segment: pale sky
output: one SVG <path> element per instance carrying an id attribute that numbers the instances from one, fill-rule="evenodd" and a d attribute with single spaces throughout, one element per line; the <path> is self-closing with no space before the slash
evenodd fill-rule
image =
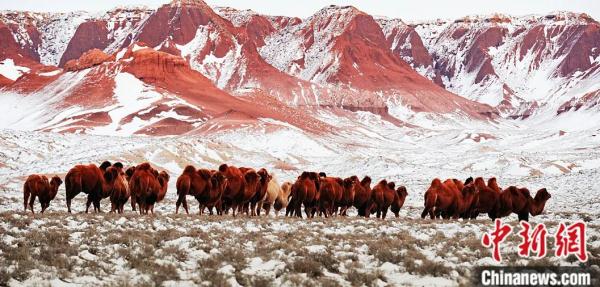
<path id="1" fill-rule="evenodd" d="M 456 0 L 452 1 L 418 0 L 356 0 L 352 1 L 334 0 L 304 0 L 300 1 L 266 0 L 206 0 L 212 6 L 227 6 L 239 9 L 251 9 L 263 14 L 293 16 L 304 18 L 311 15 L 321 8 L 331 4 L 342 5 L 351 5 L 372 15 L 384 16 L 409 20 L 420 20 L 442 18 L 458 18 L 466 15 L 479 14 L 502 13 L 512 15 L 543 14 L 554 11 L 562 10 L 586 13 L 600 21 L 600 0 L 594 0 Z M 162 4 L 170 2 L 169 0 L 105 0 L 99 1 L 65 0 L 0 0 L 0 10 L 59 11 L 71 11 L 75 10 L 96 11 L 108 10 L 117 6 L 144 5 L 151 7 L 157 7 Z"/>

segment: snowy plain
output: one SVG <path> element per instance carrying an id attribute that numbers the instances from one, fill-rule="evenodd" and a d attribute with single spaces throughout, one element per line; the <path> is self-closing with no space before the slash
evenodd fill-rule
<path id="1" fill-rule="evenodd" d="M 457 129 L 431 129 L 398 127 L 370 113 L 356 112 L 352 120 L 325 109 L 315 115 L 323 121 L 337 124 L 339 132 L 325 136 L 314 135 L 270 119 L 263 119 L 259 124 L 205 136 L 178 136 L 168 137 L 80 135 L 8 130 L 0 130 L 0 218 L 0 263 L 4 266 L 1 278 L 9 286 L 48 284 L 55 286 L 74 286 L 90 284 L 123 285 L 256 285 L 395 286 L 452 286 L 468 284 L 473 266 L 493 265 L 490 250 L 481 246 L 481 236 L 492 229 L 491 221 L 483 217 L 473 221 L 433 221 L 420 218 L 424 193 L 433 178 L 497 177 L 501 186 L 515 185 L 528 187 L 532 192 L 545 186 L 552 195 L 542 215 L 530 219 L 532 223 L 545 223 L 552 235 L 560 224 L 582 220 L 587 223 L 589 261 L 583 264 L 597 269 L 600 250 L 600 182 L 600 127 L 553 129 L 551 125 L 525 126 L 523 122 L 501 122 Z M 348 218 L 300 219 L 271 215 L 258 218 L 198 215 L 197 203 L 190 197 L 191 215 L 175 215 L 175 180 L 186 164 L 213 169 L 223 162 L 240 166 L 265 167 L 274 174 L 279 182 L 292 181 L 303 170 L 323 171 L 332 176 L 371 175 L 375 183 L 384 178 L 406 186 L 409 194 L 399 218 L 389 217 L 384 220 L 356 218 L 354 210 Z M 36 173 L 64 175 L 75 163 L 98 163 L 105 160 L 120 161 L 128 165 L 148 161 L 171 174 L 166 200 L 157 205 L 156 215 L 141 217 L 127 207 L 124 215 L 104 214 L 84 214 L 84 196 L 76 197 L 73 215 L 66 214 L 64 184 L 46 214 L 33 216 L 22 211 L 22 184 L 28 174 Z M 517 254 L 519 239 L 515 234 L 505 244 L 503 265 L 549 265 L 576 266 L 580 264 L 571 257 L 559 258 L 552 254 L 542 259 L 521 258 Z M 518 231 L 517 219 L 514 214 L 506 220 Z M 103 211 L 109 211 L 108 199 L 102 202 Z M 549 252 L 553 252 L 553 239 L 549 238 Z"/>

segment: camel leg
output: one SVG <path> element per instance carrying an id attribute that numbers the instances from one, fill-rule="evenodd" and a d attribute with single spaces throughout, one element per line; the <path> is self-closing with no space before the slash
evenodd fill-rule
<path id="1" fill-rule="evenodd" d="M 178 214 L 178 211 L 180 206 L 182 202 L 182 198 L 180 197 L 179 197 L 176 202 L 176 210 L 175 214 Z"/>
<path id="2" fill-rule="evenodd" d="M 100 204 L 100 198 L 93 200 L 94 207 L 94 211 L 98 213 L 101 213 Z"/>
<path id="3" fill-rule="evenodd" d="M 256 215 L 259 216 L 260 216 L 261 210 L 263 207 L 263 202 L 257 202 L 259 203 L 255 204 L 256 208 Z"/>
<path id="4" fill-rule="evenodd" d="M 238 208 L 237 204 L 232 204 L 231 207 L 233 217 L 237 217 L 236 216 L 237 206 Z"/>
<path id="5" fill-rule="evenodd" d="M 492 211 L 488 212 L 488 216 L 492 221 L 496 221 L 495 220 L 497 217 L 495 211 Z"/>
<path id="6" fill-rule="evenodd" d="M 29 201 L 30 193 L 29 188 L 28 190 L 27 185 L 24 190 L 24 201 L 23 205 L 24 207 L 24 211 L 27 211 L 28 201 Z"/>
<path id="7" fill-rule="evenodd" d="M 302 218 L 301 204 L 296 204 L 295 209 L 295 216 L 301 218 Z"/>
<path id="8" fill-rule="evenodd" d="M 42 208 L 41 213 L 43 214 L 45 211 L 49 206 L 49 202 L 45 203 L 42 203 Z"/>
<path id="9" fill-rule="evenodd" d="M 34 209 L 33 207 L 35 200 L 36 196 L 35 195 L 31 195 L 29 202 L 29 206 L 32 213 L 34 213 Z"/>
<path id="10" fill-rule="evenodd" d="M 88 196 L 86 204 L 86 209 L 85 213 L 88 213 L 89 212 L 89 208 L 92 203 L 92 199 L 91 196 Z"/>
<path id="11" fill-rule="evenodd" d="M 189 215 L 189 209 L 187 201 L 187 198 L 184 198 L 182 202 L 183 207 L 187 215 Z"/>
<path id="12" fill-rule="evenodd" d="M 528 222 L 529 217 L 529 213 L 527 212 L 523 212 L 519 214 L 518 215 L 519 221 L 524 221 Z"/>
<path id="13" fill-rule="evenodd" d="M 136 211 L 136 200 L 134 196 L 131 196 L 131 203 L 132 211 Z"/>
<path id="14" fill-rule="evenodd" d="M 67 197 L 66 202 L 67 202 L 68 212 L 69 213 L 71 213 L 71 198 Z"/>
<path id="15" fill-rule="evenodd" d="M 265 203 L 264 202 L 263 207 L 265 209 L 265 213 L 267 217 L 268 216 L 270 212 L 271 206 L 271 204 L 269 203 Z"/>

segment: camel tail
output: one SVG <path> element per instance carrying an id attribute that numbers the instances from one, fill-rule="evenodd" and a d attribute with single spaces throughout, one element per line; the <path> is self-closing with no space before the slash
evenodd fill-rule
<path id="1" fill-rule="evenodd" d="M 188 194 L 189 194 L 190 186 L 191 186 L 191 182 L 190 178 L 186 176 L 177 182 L 177 195 L 180 196 L 184 196 Z"/>
<path id="2" fill-rule="evenodd" d="M 70 173 L 69 172 L 65 178 L 65 186 L 66 194 L 67 198 L 71 198 L 75 195 L 81 192 L 82 192 L 82 185 L 81 178 L 79 177 L 75 177 Z"/>

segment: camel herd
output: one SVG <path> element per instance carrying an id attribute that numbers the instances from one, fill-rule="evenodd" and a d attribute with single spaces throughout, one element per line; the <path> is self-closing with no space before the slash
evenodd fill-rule
<path id="1" fill-rule="evenodd" d="M 336 215 L 346 216 L 349 208 L 356 208 L 359 216 L 368 217 L 373 214 L 384 220 L 389 209 L 397 218 L 408 194 L 406 188 L 384 179 L 373 186 L 371 178 L 366 175 L 362 180 L 355 176 L 345 178 L 331 177 L 322 172 L 302 172 L 294 183 L 286 182 L 280 185 L 275 177 L 263 168 L 257 169 L 222 164 L 217 170 L 198 169 L 190 165 L 183 170 L 176 183 L 177 197 L 175 214 L 182 207 L 189 215 L 188 196 L 193 196 L 198 202 L 200 215 L 206 210 L 211 214 L 244 214 L 258 217 L 263 209 L 268 216 L 272 207 L 276 213 L 284 209 L 287 216 L 302 217 L 302 206 L 306 217 L 322 216 L 329 217 Z M 167 172 L 157 170 L 148 163 L 144 163 L 124 169 L 124 165 L 118 162 L 113 164 L 107 161 L 101 164 L 77 165 L 69 170 L 65 178 L 66 199 L 67 209 L 70 214 L 72 199 L 80 193 L 87 194 L 86 214 L 93 203 L 94 212 L 100 212 L 100 200 L 110 198 L 112 212 L 123 213 L 125 205 L 129 199 L 133 211 L 139 210 L 140 214 L 154 213 L 154 205 L 165 198 L 170 177 Z M 546 202 L 551 196 L 545 188 L 540 189 L 533 198 L 528 189 L 511 186 L 503 190 L 499 187 L 495 178 L 490 178 L 486 184 L 482 177 L 471 178 L 463 182 L 456 179 L 434 179 L 424 196 L 424 209 L 420 217 L 474 219 L 480 214 L 486 213 L 492 219 L 508 216 L 513 213 L 517 214 L 520 220 L 528 220 L 529 215 L 535 216 L 542 212 Z M 35 198 L 39 199 L 43 213 L 55 197 L 62 180 L 56 175 L 49 181 L 45 175 L 30 175 L 24 185 L 24 209 L 30 208 L 33 214 Z"/>
<path id="2" fill-rule="evenodd" d="M 437 178 L 433 180 L 429 188 L 424 195 L 424 203 L 425 207 L 421 215 L 423 219 L 429 214 L 432 219 L 442 216 L 444 219 L 453 218 L 475 219 L 479 214 L 486 213 L 493 221 L 497 218 L 506 217 L 513 213 L 518 215 L 519 220 L 528 221 L 530 215 L 535 216 L 541 214 L 547 201 L 551 196 L 545 188 L 539 189 L 533 198 L 528 189 L 511 186 L 503 190 L 498 186 L 496 178 L 492 178 L 488 179 L 487 185 L 482 177 L 477 177 L 474 181 L 471 176 L 464 183 L 456 179 L 448 179 L 443 182 Z"/>

